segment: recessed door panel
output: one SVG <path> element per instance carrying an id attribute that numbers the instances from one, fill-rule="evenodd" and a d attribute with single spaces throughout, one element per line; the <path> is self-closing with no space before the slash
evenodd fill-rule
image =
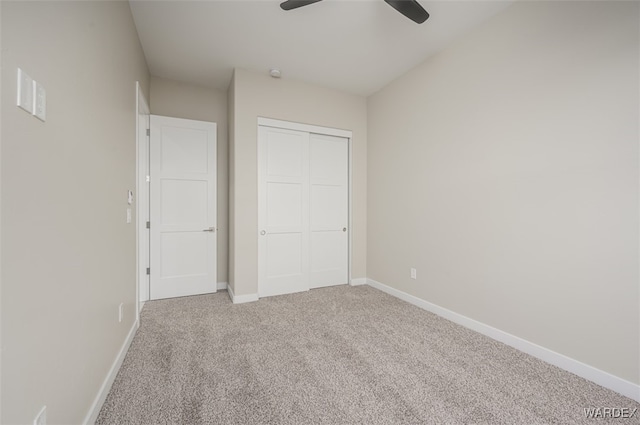
<path id="1" fill-rule="evenodd" d="M 323 180 L 341 185 L 348 174 L 348 162 L 343 160 L 348 151 L 347 139 L 337 137 L 312 134 L 310 144 L 310 177 L 314 180 Z"/>
<path id="2" fill-rule="evenodd" d="M 300 278 L 303 272 L 302 267 L 302 256 L 301 235 L 298 233 L 284 233 L 282 234 L 273 234 L 267 235 L 267 278 L 295 277 Z"/>
<path id="3" fill-rule="evenodd" d="M 331 230 L 336 230 L 341 229 L 346 226 L 345 213 L 347 206 L 347 200 L 344 191 L 343 185 L 335 185 L 315 184 L 311 186 L 311 226 L 316 230 L 326 229 Z"/>
<path id="4" fill-rule="evenodd" d="M 161 261 L 159 274 L 161 279 L 172 278 L 200 276 L 205 276 L 208 272 L 208 258 L 207 235 L 202 232 L 173 232 L 173 233 L 162 233 L 160 246 L 161 254 Z"/>
<path id="5" fill-rule="evenodd" d="M 268 177 L 302 177 L 304 164 L 303 161 L 303 152 L 305 147 L 300 142 L 301 136 L 292 132 L 274 129 L 270 129 L 266 136 L 267 140 L 265 145 L 267 156 L 266 169 Z"/>
<path id="6" fill-rule="evenodd" d="M 190 128 L 176 125 L 174 126 L 163 126 L 162 130 L 160 146 L 161 152 L 161 171 L 169 173 L 208 173 L 209 138 L 209 134 L 208 130 Z"/>
<path id="7" fill-rule="evenodd" d="M 298 183 L 267 182 L 267 226 L 271 228 L 276 227 L 286 227 L 297 226 L 298 230 L 302 224 L 302 184 Z"/>
<path id="8" fill-rule="evenodd" d="M 347 255 L 346 246 L 343 242 L 343 238 L 342 231 L 326 231 L 324 232 L 314 232 L 311 236 L 311 273 L 341 273 L 347 267 Z M 339 278 L 336 284 L 344 283 Z M 329 250 L 327 247 L 335 248 Z"/>
<path id="9" fill-rule="evenodd" d="M 160 196 L 162 225 L 168 226 L 185 225 L 194 225 L 202 228 L 206 227 L 208 215 L 209 190 L 207 181 L 163 179 L 160 182 Z"/>

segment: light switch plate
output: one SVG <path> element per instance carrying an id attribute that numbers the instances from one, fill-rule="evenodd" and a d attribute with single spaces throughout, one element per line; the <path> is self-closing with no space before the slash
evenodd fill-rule
<path id="1" fill-rule="evenodd" d="M 42 121 L 46 121 L 46 91 L 42 84 L 34 80 L 33 83 L 33 115 Z"/>
<path id="2" fill-rule="evenodd" d="M 18 67 L 17 78 L 17 106 L 33 115 L 34 106 L 33 105 L 33 79 L 25 72 Z"/>

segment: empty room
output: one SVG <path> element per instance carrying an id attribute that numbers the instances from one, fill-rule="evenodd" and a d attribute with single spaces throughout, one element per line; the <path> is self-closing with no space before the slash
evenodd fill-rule
<path id="1" fill-rule="evenodd" d="M 20 1 L 0 0 L 0 424 L 543 424 L 640 423 L 640 1 L 330 0 L 148 0 Z"/>

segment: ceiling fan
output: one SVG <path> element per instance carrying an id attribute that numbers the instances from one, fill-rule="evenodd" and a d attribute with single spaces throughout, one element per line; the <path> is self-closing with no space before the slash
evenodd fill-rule
<path id="1" fill-rule="evenodd" d="M 408 18 L 419 24 L 421 24 L 429 18 L 429 13 L 415 0 L 383 0 L 389 5 Z M 309 5 L 320 1 L 322 0 L 287 0 L 279 4 L 281 8 L 286 11 Z"/>

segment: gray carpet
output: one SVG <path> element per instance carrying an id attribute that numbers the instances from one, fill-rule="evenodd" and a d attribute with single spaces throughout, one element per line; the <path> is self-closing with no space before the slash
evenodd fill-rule
<path id="1" fill-rule="evenodd" d="M 285 296 L 266 298 L 254 303 L 232 305 L 226 293 L 150 302 L 142 310 L 140 327 L 98 418 L 97 424 L 492 424 L 565 424 L 610 422 L 602 419 L 585 419 L 584 407 L 640 408 L 636 402 L 367 286 L 355 287 L 341 286 Z M 616 419 L 612 423 L 639 423 L 640 411 L 631 419 Z"/>

